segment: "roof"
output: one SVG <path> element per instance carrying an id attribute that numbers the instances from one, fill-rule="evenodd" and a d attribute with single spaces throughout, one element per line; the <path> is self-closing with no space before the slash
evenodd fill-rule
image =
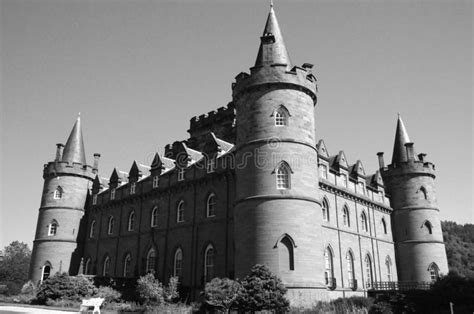
<path id="1" fill-rule="evenodd" d="M 79 115 L 68 138 L 66 144 L 64 148 L 62 157 L 62 161 L 81 163 L 81 164 L 86 165 L 86 161 L 85 152 L 82 133 L 80 116 Z"/>

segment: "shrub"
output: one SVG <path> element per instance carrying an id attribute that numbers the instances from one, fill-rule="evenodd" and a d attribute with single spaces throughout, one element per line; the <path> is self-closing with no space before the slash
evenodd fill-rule
<path id="1" fill-rule="evenodd" d="M 149 273 L 144 276 L 140 277 L 137 282 L 137 290 L 141 299 L 144 304 L 160 304 L 164 303 L 164 290 L 162 284 L 156 279 L 152 273 Z"/>
<path id="2" fill-rule="evenodd" d="M 41 304 L 45 304 L 48 299 L 53 300 L 63 299 L 64 300 L 79 301 L 96 293 L 97 289 L 87 278 L 80 276 L 73 277 L 65 274 L 57 274 L 54 276 L 47 279 L 40 285 L 39 290 L 36 296 L 35 303 Z"/>
<path id="3" fill-rule="evenodd" d="M 210 282 L 206 283 L 204 292 L 204 296 L 207 303 L 228 312 L 232 306 L 236 301 L 242 292 L 242 285 L 236 281 L 226 278 L 213 278 Z"/>
<path id="4" fill-rule="evenodd" d="M 21 289 L 21 293 L 24 294 L 36 294 L 37 290 L 37 288 L 34 283 L 31 280 L 26 283 L 25 283 Z"/>
<path id="5" fill-rule="evenodd" d="M 289 306 L 289 302 L 284 296 L 287 290 L 279 278 L 271 272 L 267 266 L 256 264 L 251 270 L 249 275 L 244 278 L 241 282 L 243 289 L 237 301 L 239 309 L 250 311 L 271 310 L 276 310 L 280 312 L 288 311 Z"/>
<path id="6" fill-rule="evenodd" d="M 168 285 L 164 290 L 164 297 L 165 301 L 169 303 L 174 301 L 175 300 L 179 297 L 178 289 L 179 283 L 179 278 L 175 276 L 170 278 Z"/>
<path id="7" fill-rule="evenodd" d="M 114 289 L 110 287 L 104 286 L 102 286 L 98 288 L 96 293 L 95 293 L 94 297 L 97 297 L 104 298 L 104 305 L 108 303 L 115 302 L 120 302 L 121 300 L 121 293 Z"/>

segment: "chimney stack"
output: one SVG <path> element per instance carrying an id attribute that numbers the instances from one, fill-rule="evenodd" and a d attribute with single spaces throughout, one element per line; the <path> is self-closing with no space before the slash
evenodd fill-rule
<path id="1" fill-rule="evenodd" d="M 64 144 L 59 143 L 55 145 L 57 146 L 57 150 L 56 148 L 56 154 L 55 161 L 59 161 L 63 158 L 62 157 L 64 146 Z"/>
<path id="2" fill-rule="evenodd" d="M 385 168 L 384 161 L 384 152 L 378 152 L 377 155 L 378 156 L 379 168 L 381 169 Z"/>
<path id="3" fill-rule="evenodd" d="M 93 155 L 94 157 L 93 170 L 92 168 L 93 173 L 97 173 L 98 172 L 99 160 L 101 156 L 99 153 L 96 153 Z"/>

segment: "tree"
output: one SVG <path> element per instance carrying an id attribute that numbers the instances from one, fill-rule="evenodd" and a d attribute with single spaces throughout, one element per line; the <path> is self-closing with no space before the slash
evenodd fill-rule
<path id="1" fill-rule="evenodd" d="M 0 281 L 7 285 L 9 288 L 9 293 L 14 294 L 19 292 L 23 284 L 27 282 L 28 278 L 28 273 L 31 256 L 31 251 L 25 243 L 17 241 L 13 241 L 9 246 L 5 247 L 3 259 L 0 263 Z"/>
<path id="2" fill-rule="evenodd" d="M 164 291 L 162 284 L 156 279 L 152 273 L 149 273 L 144 276 L 140 277 L 137 282 L 137 290 L 141 299 L 144 304 L 151 304 L 158 305 L 164 303 L 164 299 L 163 295 Z"/>
<path id="3" fill-rule="evenodd" d="M 92 296 L 97 293 L 97 288 L 85 277 L 80 275 L 78 276 L 70 276 L 66 273 L 60 274 L 59 273 L 42 282 L 37 293 L 35 302 L 39 304 L 46 304 L 46 301 L 51 300 L 55 300 L 62 299 L 60 300 L 80 301 L 84 298 Z"/>
<path id="4" fill-rule="evenodd" d="M 280 279 L 270 271 L 270 269 L 265 265 L 256 264 L 251 270 L 249 275 L 244 278 L 241 282 L 243 290 L 239 297 L 238 302 L 239 309 L 251 311 L 268 310 L 275 310 L 279 312 L 284 312 L 288 310 L 289 306 L 289 302 L 284 296 L 287 290 Z"/>
<path id="5" fill-rule="evenodd" d="M 236 281 L 226 278 L 213 278 L 210 282 L 206 283 L 204 292 L 204 296 L 207 303 L 213 306 L 223 309 L 227 313 L 229 313 L 230 309 L 239 297 L 242 292 L 242 285 Z"/>

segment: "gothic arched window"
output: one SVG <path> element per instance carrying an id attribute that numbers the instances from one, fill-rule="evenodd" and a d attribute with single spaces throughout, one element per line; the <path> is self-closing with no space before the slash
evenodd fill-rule
<path id="1" fill-rule="evenodd" d="M 368 288 L 372 287 L 373 277 L 372 268 L 372 264 L 371 259 L 369 254 L 367 254 L 364 261 L 365 262 L 366 288 Z"/>
<path id="2" fill-rule="evenodd" d="M 96 222 L 94 219 L 91 223 L 90 228 L 89 237 L 92 238 L 95 236 L 95 228 Z"/>
<path id="3" fill-rule="evenodd" d="M 426 221 L 425 221 L 423 225 L 427 230 L 429 234 L 432 234 L 432 225 L 428 220 Z"/>
<path id="4" fill-rule="evenodd" d="M 283 106 L 281 106 L 275 111 L 274 115 L 275 119 L 275 126 L 281 127 L 282 126 L 287 126 L 288 124 L 289 113 L 287 109 Z"/>
<path id="5" fill-rule="evenodd" d="M 333 254 L 331 249 L 328 245 L 325 250 L 324 254 L 325 264 L 325 274 L 324 272 L 325 278 L 325 283 L 328 287 L 333 288 L 335 288 L 335 283 L 333 261 Z"/>
<path id="6" fill-rule="evenodd" d="M 349 250 L 346 255 L 347 271 L 349 287 L 353 289 L 357 288 L 356 287 L 354 269 L 354 260 L 352 252 Z"/>
<path id="7" fill-rule="evenodd" d="M 179 247 L 176 251 L 174 256 L 173 275 L 177 277 L 182 277 L 182 266 L 183 254 L 181 249 Z"/>
<path id="8" fill-rule="evenodd" d="M 84 274 L 89 275 L 92 273 L 91 264 L 91 258 L 88 258 L 86 261 L 84 269 Z"/>
<path id="9" fill-rule="evenodd" d="M 284 235 L 278 243 L 277 246 L 278 246 L 279 262 L 279 267 L 281 271 L 290 271 L 294 270 L 294 243 L 293 241 L 288 235 Z"/>
<path id="10" fill-rule="evenodd" d="M 383 229 L 384 234 L 387 234 L 387 226 L 386 222 L 384 218 L 383 219 L 382 217 L 381 222 Z"/>
<path id="11" fill-rule="evenodd" d="M 180 201 L 177 207 L 176 217 L 176 221 L 179 222 L 183 222 L 184 220 L 184 201 Z"/>
<path id="12" fill-rule="evenodd" d="M 158 207 L 156 206 L 152 209 L 151 216 L 151 227 L 156 227 L 158 224 Z"/>
<path id="13" fill-rule="evenodd" d="M 345 205 L 343 209 L 343 222 L 344 226 L 350 227 L 350 217 L 348 207 Z"/>
<path id="14" fill-rule="evenodd" d="M 211 217 L 215 216 L 216 212 L 216 198 L 214 193 L 210 194 L 207 200 L 206 207 L 206 215 L 207 217 Z"/>
<path id="15" fill-rule="evenodd" d="M 428 199 L 427 195 L 427 191 L 425 187 L 423 185 L 419 190 L 423 199 Z"/>
<path id="16" fill-rule="evenodd" d="M 114 231 L 114 217 L 112 216 L 110 216 L 108 220 L 107 233 L 107 234 L 112 235 Z"/>
<path id="17" fill-rule="evenodd" d="M 46 262 L 42 268 L 42 272 L 41 281 L 43 281 L 49 278 L 51 273 L 51 268 L 52 268 L 50 263 L 48 262 Z"/>
<path id="18" fill-rule="evenodd" d="M 156 251 L 154 248 L 150 248 L 150 249 L 147 254 L 146 261 L 146 271 L 147 273 L 151 272 L 155 272 L 156 267 L 157 257 Z"/>
<path id="19" fill-rule="evenodd" d="M 429 265 L 428 270 L 430 274 L 430 277 L 431 281 L 435 281 L 438 280 L 439 276 L 439 268 L 436 263 L 433 262 Z"/>
<path id="20" fill-rule="evenodd" d="M 366 216 L 365 212 L 362 212 L 361 217 L 360 215 L 361 219 L 361 227 L 362 231 L 363 231 L 367 232 L 368 230 L 367 216 Z"/>
<path id="21" fill-rule="evenodd" d="M 106 256 L 103 263 L 102 276 L 107 277 L 110 275 L 110 260 L 109 256 Z"/>
<path id="22" fill-rule="evenodd" d="M 48 226 L 48 236 L 55 236 L 57 232 L 58 224 L 58 223 L 54 218 Z"/>
<path id="23" fill-rule="evenodd" d="M 329 221 L 330 219 L 329 208 L 329 204 L 326 198 L 323 198 L 322 205 L 322 209 L 323 221 Z"/>
<path id="24" fill-rule="evenodd" d="M 129 214 L 128 221 L 128 229 L 126 230 L 130 231 L 133 231 L 135 227 L 135 212 L 133 211 Z"/>
<path id="25" fill-rule="evenodd" d="M 130 276 L 131 266 L 131 261 L 132 259 L 130 254 L 127 254 L 124 259 L 123 276 L 124 277 L 128 277 Z"/>
<path id="26" fill-rule="evenodd" d="M 290 189 L 291 183 L 290 178 L 291 174 L 291 170 L 289 166 L 286 162 L 281 162 L 277 167 L 275 172 L 276 174 L 276 185 L 277 189 Z"/>
<path id="27" fill-rule="evenodd" d="M 206 249 L 204 255 L 204 277 L 206 282 L 210 281 L 214 276 L 215 255 L 215 251 L 213 246 L 211 245 L 213 244 L 209 244 Z"/>
<path id="28" fill-rule="evenodd" d="M 55 190 L 53 196 L 54 199 L 61 199 L 63 194 L 63 190 L 61 186 L 58 186 Z"/>

